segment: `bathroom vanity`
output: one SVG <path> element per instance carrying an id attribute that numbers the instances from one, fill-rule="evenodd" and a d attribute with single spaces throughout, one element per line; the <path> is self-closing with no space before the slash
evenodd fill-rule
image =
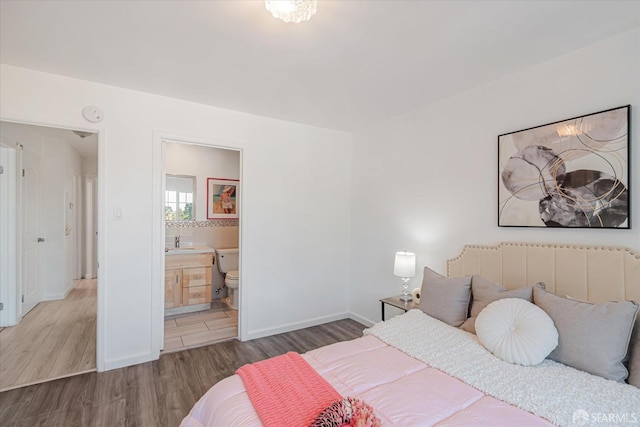
<path id="1" fill-rule="evenodd" d="M 211 305 L 212 289 L 212 272 L 214 249 L 207 247 L 189 247 L 187 248 L 169 248 L 165 254 L 165 315 L 184 313 L 209 309 Z"/>

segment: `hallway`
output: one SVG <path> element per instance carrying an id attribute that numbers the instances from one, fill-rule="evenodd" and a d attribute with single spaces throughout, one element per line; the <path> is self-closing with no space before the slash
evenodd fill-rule
<path id="1" fill-rule="evenodd" d="M 96 370 L 96 315 L 97 279 L 74 280 L 75 286 L 64 300 L 46 301 L 40 303 L 22 319 L 18 325 L 0 330 L 0 392 L 15 388 Z"/>

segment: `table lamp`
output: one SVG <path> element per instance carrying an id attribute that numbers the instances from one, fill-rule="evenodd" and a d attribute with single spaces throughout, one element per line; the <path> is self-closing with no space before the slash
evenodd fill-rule
<path id="1" fill-rule="evenodd" d="M 408 291 L 408 281 L 415 276 L 416 257 L 415 253 L 407 252 L 396 252 L 394 266 L 394 275 L 403 279 L 403 290 L 400 299 L 406 303 L 412 300 L 412 296 Z"/>

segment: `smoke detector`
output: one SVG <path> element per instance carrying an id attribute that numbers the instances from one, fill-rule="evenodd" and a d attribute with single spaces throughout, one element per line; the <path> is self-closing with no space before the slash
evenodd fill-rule
<path id="1" fill-rule="evenodd" d="M 83 117 L 88 121 L 94 123 L 101 122 L 104 116 L 102 110 L 95 106 L 86 106 L 82 111 Z"/>

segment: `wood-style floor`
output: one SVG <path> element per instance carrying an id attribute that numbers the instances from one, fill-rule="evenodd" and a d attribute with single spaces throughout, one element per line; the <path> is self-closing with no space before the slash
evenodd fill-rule
<path id="1" fill-rule="evenodd" d="M 96 305 L 97 281 L 93 279 L 75 281 L 75 286 L 64 300 L 49 301 L 41 302 L 23 318 L 18 325 L 5 328 L 0 331 L 0 391 L 85 372 L 90 372 L 96 370 Z"/>
<path id="2" fill-rule="evenodd" d="M 238 311 L 228 308 L 227 304 L 220 300 L 213 300 L 210 310 L 165 317 L 164 328 L 164 344 L 163 353 L 174 352 L 222 341 L 238 337 Z"/>
<path id="3" fill-rule="evenodd" d="M 240 366 L 292 351 L 303 353 L 321 346 L 362 336 L 364 326 L 352 320 L 342 320 L 297 331 L 245 342 L 233 340 L 194 349 L 164 355 L 157 361 L 100 373 L 94 372 L 0 393 L 0 421 L 3 427 L 16 426 L 81 426 L 176 427 L 198 399 L 215 383 L 232 374 Z"/>

